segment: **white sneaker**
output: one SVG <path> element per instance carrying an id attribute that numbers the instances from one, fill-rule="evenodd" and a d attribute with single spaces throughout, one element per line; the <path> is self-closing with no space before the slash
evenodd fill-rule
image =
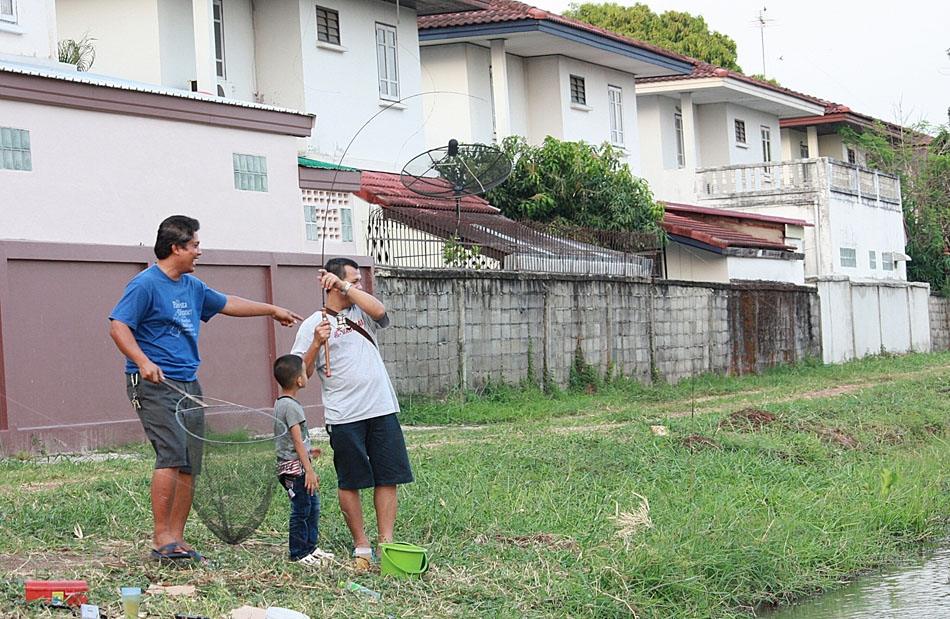
<path id="1" fill-rule="evenodd" d="M 299 564 L 310 566 L 320 566 L 335 559 L 335 555 L 317 548 L 316 547 L 312 553 L 296 561 Z"/>

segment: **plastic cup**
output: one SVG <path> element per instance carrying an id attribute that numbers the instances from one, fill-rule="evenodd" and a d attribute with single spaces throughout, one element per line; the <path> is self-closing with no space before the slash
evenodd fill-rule
<path id="1" fill-rule="evenodd" d="M 123 607 L 126 619 L 137 619 L 142 596 L 141 588 L 137 587 L 122 587 L 120 590 Z"/>

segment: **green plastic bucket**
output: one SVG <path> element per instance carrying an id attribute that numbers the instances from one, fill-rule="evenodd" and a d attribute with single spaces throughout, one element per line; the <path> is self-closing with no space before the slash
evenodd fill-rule
<path id="1" fill-rule="evenodd" d="M 389 575 L 400 578 L 406 578 L 414 576 L 421 576 L 428 568 L 428 558 L 426 549 L 409 543 L 395 542 L 380 544 L 380 570 L 382 575 Z"/>

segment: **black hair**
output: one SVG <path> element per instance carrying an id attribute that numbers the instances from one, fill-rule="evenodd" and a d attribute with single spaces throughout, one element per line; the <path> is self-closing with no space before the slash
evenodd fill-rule
<path id="1" fill-rule="evenodd" d="M 184 246 L 191 241 L 200 227 L 198 220 L 182 215 L 173 215 L 162 221 L 158 229 L 154 250 L 156 257 L 161 260 L 171 255 L 173 246 Z"/>
<path id="2" fill-rule="evenodd" d="M 338 258 L 334 258 L 327 261 L 324 269 L 328 272 L 332 273 L 342 280 L 345 279 L 346 271 L 344 268 L 348 266 L 358 270 L 359 266 L 353 259 L 340 257 Z"/>
<path id="3" fill-rule="evenodd" d="M 287 354 L 280 357 L 275 361 L 273 369 L 274 376 L 279 385 L 284 388 L 288 389 L 294 386 L 296 380 L 303 372 L 304 367 L 302 358 L 294 354 Z"/>

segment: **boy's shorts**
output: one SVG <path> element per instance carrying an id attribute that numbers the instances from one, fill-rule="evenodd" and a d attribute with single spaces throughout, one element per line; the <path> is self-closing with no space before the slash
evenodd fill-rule
<path id="1" fill-rule="evenodd" d="M 188 441 L 189 435 L 179 423 L 176 417 L 177 404 L 184 397 L 166 385 L 153 383 L 141 378 L 139 374 L 126 374 L 127 394 L 141 421 L 143 429 L 156 454 L 155 469 L 168 468 L 177 468 L 181 473 L 197 475 L 200 471 L 201 455 L 200 440 Z M 189 431 L 199 436 L 203 436 L 203 411 L 197 411 L 198 405 L 188 399 L 180 406 L 193 414 L 187 415 L 186 421 L 189 425 Z M 200 398 L 203 394 L 198 381 L 185 382 L 164 378 L 183 391 Z"/>
<path id="2" fill-rule="evenodd" d="M 395 413 L 344 424 L 327 425 L 326 429 L 329 435 L 334 464 L 338 479 L 338 488 L 345 490 L 355 490 L 374 487 L 412 483 L 413 477 L 402 431 Z"/>

